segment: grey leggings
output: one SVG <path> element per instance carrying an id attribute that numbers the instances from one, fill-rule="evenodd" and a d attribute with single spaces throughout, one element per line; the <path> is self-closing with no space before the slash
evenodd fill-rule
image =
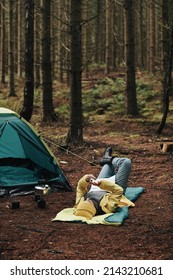
<path id="1" fill-rule="evenodd" d="M 112 182 L 112 180 L 124 189 L 124 193 L 126 189 L 127 188 L 129 175 L 130 175 L 131 167 L 132 164 L 130 159 L 126 158 L 117 158 L 117 157 L 112 160 L 112 164 L 105 164 L 102 168 L 102 169 L 97 178 L 97 179 L 104 178 L 110 178 Z"/>

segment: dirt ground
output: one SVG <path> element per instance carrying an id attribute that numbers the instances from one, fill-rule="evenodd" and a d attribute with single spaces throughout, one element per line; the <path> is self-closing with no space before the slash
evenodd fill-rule
<path id="1" fill-rule="evenodd" d="M 20 209 L 11 209 L 11 203 L 15 198 L 0 198 L 0 259 L 5 260 L 62 260 L 66 259 L 77 260 L 82 260 L 86 259 L 91 260 L 102 259 L 119 260 L 150 260 L 169 260 L 173 259 L 173 182 L 172 174 L 173 162 L 173 157 L 171 153 L 162 153 L 160 147 L 160 143 L 155 134 L 156 128 L 145 122 L 142 124 L 137 124 L 134 118 L 127 122 L 124 118 L 115 119 L 104 125 L 87 124 L 84 130 L 84 136 L 86 143 L 79 147 L 72 147 L 68 150 L 79 156 L 59 150 L 53 146 L 51 147 L 62 162 L 66 160 L 67 164 L 61 164 L 64 171 L 70 182 L 75 189 L 77 181 L 86 173 L 98 174 L 100 170 L 100 166 L 93 166 L 87 161 L 92 161 L 93 157 L 99 158 L 106 147 L 112 146 L 114 151 L 114 155 L 132 158 L 133 166 L 129 182 L 130 187 L 140 186 L 145 187 L 145 191 L 135 203 L 135 207 L 129 209 L 129 216 L 121 226 L 89 225 L 76 223 L 58 222 L 51 222 L 59 211 L 67 207 L 72 207 L 75 199 L 75 192 L 54 193 L 46 197 L 46 209 L 38 208 L 33 196 L 16 197 L 20 202 Z M 65 128 L 57 126 L 52 129 L 57 136 L 64 132 Z M 171 128 L 167 127 L 164 131 L 163 138 L 171 138 Z"/>

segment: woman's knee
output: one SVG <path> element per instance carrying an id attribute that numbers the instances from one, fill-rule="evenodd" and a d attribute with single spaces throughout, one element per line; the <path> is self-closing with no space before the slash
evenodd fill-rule
<path id="1" fill-rule="evenodd" d="M 130 172 L 131 170 L 132 163 L 131 159 L 127 158 L 125 158 L 123 162 L 123 168 L 127 171 L 125 172 Z"/>
<path id="2" fill-rule="evenodd" d="M 131 167 L 132 163 L 131 159 L 127 158 L 114 158 L 112 162 L 112 163 L 114 166 L 115 167 L 119 167 L 123 165 L 124 166 Z"/>
<path id="3" fill-rule="evenodd" d="M 127 158 L 124 159 L 124 163 L 127 167 L 131 168 L 132 164 L 132 163 L 131 159 Z"/>

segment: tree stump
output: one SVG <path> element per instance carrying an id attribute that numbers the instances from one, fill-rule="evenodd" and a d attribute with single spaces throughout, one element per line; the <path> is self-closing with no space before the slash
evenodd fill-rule
<path id="1" fill-rule="evenodd" d="M 170 152 L 168 153 L 173 153 L 173 141 L 171 142 L 164 142 L 160 145 L 161 149 L 162 152 L 165 153 Z"/>

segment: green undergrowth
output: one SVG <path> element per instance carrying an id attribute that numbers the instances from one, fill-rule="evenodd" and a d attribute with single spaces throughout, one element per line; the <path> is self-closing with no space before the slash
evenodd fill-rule
<path id="1" fill-rule="evenodd" d="M 95 86 L 87 91 L 83 95 L 83 105 L 84 109 L 85 117 L 90 117 L 93 121 L 93 119 L 97 120 L 105 119 L 105 121 L 111 120 L 109 118 L 114 118 L 118 115 L 122 115 L 128 119 L 128 116 L 126 116 L 125 105 L 125 80 L 122 78 L 111 79 L 106 77 L 105 79 L 99 80 Z M 136 80 L 136 88 L 137 100 L 139 115 L 134 120 L 141 122 L 148 120 L 155 122 L 159 121 L 161 117 L 161 88 L 155 78 L 145 77 Z"/>
<path id="2" fill-rule="evenodd" d="M 136 79 L 136 86 L 137 100 L 139 115 L 133 119 L 126 115 L 125 106 L 125 79 L 121 74 L 119 78 L 117 72 L 115 77 L 102 77 L 95 79 L 94 85 L 89 81 L 90 86 L 86 89 L 83 87 L 82 97 L 84 118 L 86 121 L 93 122 L 109 123 L 118 116 L 122 116 L 131 122 L 133 121 L 138 122 L 160 122 L 162 116 L 161 109 L 161 82 L 154 76 L 145 73 Z M 58 83 L 54 83 L 53 92 L 53 98 L 55 111 L 60 118 L 69 121 L 70 103 L 70 93 L 69 88 L 65 85 L 61 85 Z M 21 110 L 23 102 L 23 81 L 17 83 L 15 88 L 17 97 L 8 97 L 8 86 L 0 87 L 0 107 L 6 107 L 18 112 Z M 42 105 L 41 89 L 39 88 L 35 90 L 34 97 L 34 111 L 33 115 L 40 120 L 41 109 Z M 171 113 L 173 109 L 172 101 L 170 104 L 170 110 L 168 118 L 168 121 L 172 122 L 172 118 Z"/>

